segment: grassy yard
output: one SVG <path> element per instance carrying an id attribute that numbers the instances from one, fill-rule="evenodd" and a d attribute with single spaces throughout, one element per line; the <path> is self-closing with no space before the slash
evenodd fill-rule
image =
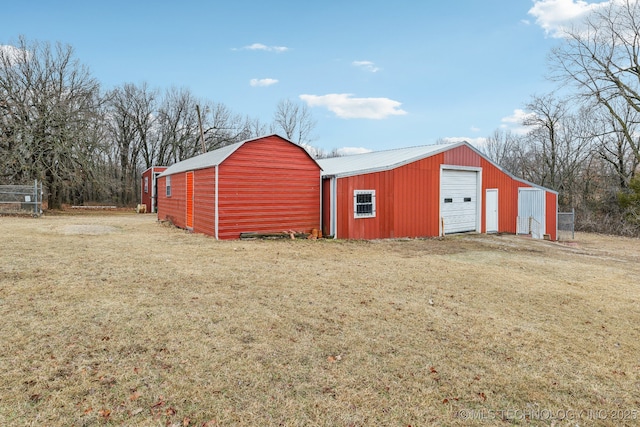
<path id="1" fill-rule="evenodd" d="M 67 426 L 113 425 L 152 426 L 267 426 L 584 425 L 635 425 L 640 421 L 640 240 L 580 234 L 572 246 L 511 236 L 468 235 L 428 240 L 349 241 L 217 241 L 157 223 L 153 215 L 94 214 L 32 218 L 0 217 L 0 425 Z"/>

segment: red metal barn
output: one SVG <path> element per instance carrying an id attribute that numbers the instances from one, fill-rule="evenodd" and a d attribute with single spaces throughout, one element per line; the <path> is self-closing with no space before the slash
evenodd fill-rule
<path id="1" fill-rule="evenodd" d="M 320 228 L 320 165 L 301 147 L 275 134 L 234 144 L 174 164 L 158 177 L 158 220 L 169 220 L 176 226 L 223 239 L 237 239 L 242 232 L 272 233 L 290 230 L 305 232 Z"/>
<path id="2" fill-rule="evenodd" d="M 141 198 L 141 204 L 146 205 L 146 213 L 155 213 L 157 209 L 157 177 L 168 168 L 166 167 L 153 166 L 149 168 L 142 173 Z"/>
<path id="3" fill-rule="evenodd" d="M 528 234 L 541 239 L 545 235 L 556 241 L 557 231 L 557 192 L 533 184 L 515 177 L 496 165 L 467 142 L 453 144 L 413 147 L 318 160 L 322 169 L 323 233 L 346 239 L 368 239 L 402 237 L 430 237 L 459 232 L 500 232 Z"/>

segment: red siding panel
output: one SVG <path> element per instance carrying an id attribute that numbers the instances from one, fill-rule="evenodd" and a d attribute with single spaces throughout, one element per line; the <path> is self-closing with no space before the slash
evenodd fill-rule
<path id="1" fill-rule="evenodd" d="M 204 169 L 194 171 L 194 225 L 193 232 L 215 236 L 215 167 Z"/>
<path id="2" fill-rule="evenodd" d="M 452 149 L 388 171 L 338 178 L 336 199 L 337 207 L 337 237 L 348 239 L 366 239 L 404 237 L 434 237 L 440 234 L 440 173 L 441 165 L 448 165 L 481 168 L 481 193 L 482 205 L 480 211 L 481 232 L 486 232 L 485 214 L 486 210 L 485 195 L 487 189 L 498 189 L 498 232 L 515 233 L 518 210 L 518 188 L 531 186 L 514 179 L 467 146 L 460 146 Z M 365 218 L 355 219 L 353 215 L 353 190 L 376 190 L 377 214 L 375 218 Z M 547 192 L 547 231 L 555 240 L 556 218 L 555 193 Z M 323 194 L 325 217 L 329 209 L 328 189 Z"/>
<path id="3" fill-rule="evenodd" d="M 400 197 L 394 200 L 395 214 L 395 229 L 397 237 L 414 237 L 435 236 L 439 235 L 439 203 L 440 165 L 444 159 L 445 154 L 441 153 L 398 168 L 394 170 L 396 194 Z"/>
<path id="4" fill-rule="evenodd" d="M 478 167 L 481 166 L 481 157 L 477 153 L 470 149 L 466 146 L 459 146 L 443 153 L 444 155 L 444 164 L 451 165 L 474 167 Z"/>
<path id="5" fill-rule="evenodd" d="M 166 198 L 166 177 L 162 177 L 158 179 L 158 219 L 169 221 L 176 226 L 182 228 L 186 228 L 186 177 L 185 173 L 179 173 L 171 176 L 171 196 Z"/>
<path id="6" fill-rule="evenodd" d="M 193 214 L 194 210 L 194 174 L 192 171 L 186 173 L 186 227 L 192 229 L 194 216 Z"/>
<path id="7" fill-rule="evenodd" d="M 245 143 L 219 166 L 219 239 L 237 239 L 242 232 L 279 232 L 290 230 L 309 232 L 320 227 L 320 168 L 303 149 L 276 136 Z"/>
<path id="8" fill-rule="evenodd" d="M 557 241 L 557 194 L 550 192 L 546 192 L 546 233 L 550 235 L 550 240 Z"/>

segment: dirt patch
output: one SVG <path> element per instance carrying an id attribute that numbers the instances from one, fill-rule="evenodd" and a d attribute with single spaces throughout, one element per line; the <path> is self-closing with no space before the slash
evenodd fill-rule
<path id="1" fill-rule="evenodd" d="M 71 235 L 79 234 L 86 235 L 100 235 L 113 233 L 119 230 L 115 227 L 107 225 L 85 224 L 71 224 L 69 225 L 64 225 L 60 230 L 60 234 Z"/>

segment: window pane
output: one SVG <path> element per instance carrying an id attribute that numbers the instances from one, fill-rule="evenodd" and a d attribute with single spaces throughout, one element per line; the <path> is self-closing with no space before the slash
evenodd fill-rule
<path id="1" fill-rule="evenodd" d="M 358 194 L 357 197 L 357 202 L 358 204 L 363 203 L 371 203 L 372 201 L 372 194 Z"/>

